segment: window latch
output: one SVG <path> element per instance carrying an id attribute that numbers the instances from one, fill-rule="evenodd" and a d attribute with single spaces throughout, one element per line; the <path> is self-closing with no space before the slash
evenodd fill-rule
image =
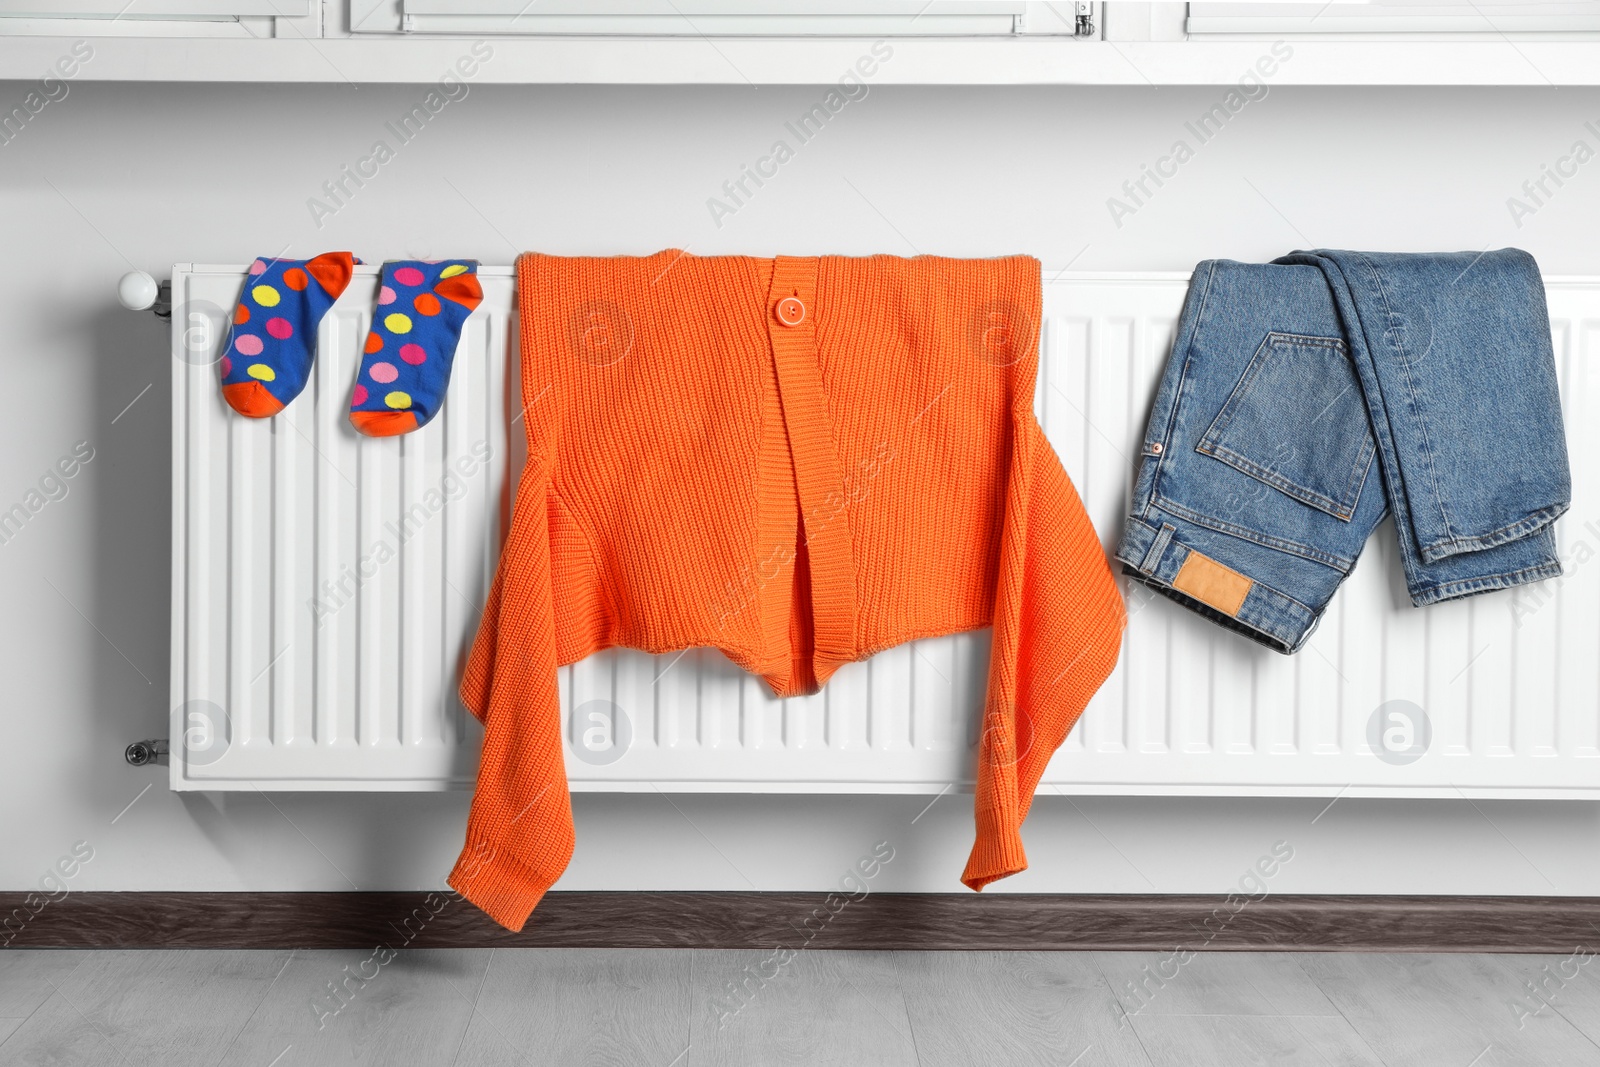
<path id="1" fill-rule="evenodd" d="M 1074 2 L 1075 24 L 1074 35 L 1080 37 L 1090 37 L 1094 35 L 1095 31 L 1092 2 Z"/>

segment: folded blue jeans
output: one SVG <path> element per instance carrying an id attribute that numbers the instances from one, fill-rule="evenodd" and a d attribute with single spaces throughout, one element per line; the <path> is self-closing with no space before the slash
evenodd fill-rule
<path id="1" fill-rule="evenodd" d="M 1225 626 L 1288 654 L 1302 647 L 1377 523 L 1392 513 L 1408 590 L 1417 606 L 1559 576 L 1553 521 L 1570 505 L 1571 483 L 1543 282 L 1531 255 L 1511 249 L 1483 253 L 1383 254 L 1323 250 L 1293 253 L 1266 265 L 1206 260 L 1194 273 L 1142 446 L 1128 521 L 1116 554 L 1127 574 Z"/>

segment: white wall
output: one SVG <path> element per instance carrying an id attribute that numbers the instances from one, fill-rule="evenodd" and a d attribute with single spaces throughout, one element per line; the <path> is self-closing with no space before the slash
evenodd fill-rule
<path id="1" fill-rule="evenodd" d="M 410 87 L 184 88 L 77 83 L 0 150 L 0 398 L 0 511 L 20 500 L 77 441 L 91 441 L 96 458 L 0 552 L 0 658 L 6 733 L 0 772 L 0 889 L 24 889 L 80 838 L 96 851 L 73 884 L 80 889 L 296 890 L 399 889 L 439 885 L 461 841 L 465 795 L 171 795 L 164 768 L 130 769 L 121 760 L 127 741 L 167 734 L 168 338 L 162 323 L 116 307 L 114 281 L 133 265 L 161 275 L 173 261 L 222 262 L 350 248 L 365 259 L 458 255 L 506 264 L 518 250 L 603 254 L 686 247 L 693 252 L 1027 254 L 1073 269 L 1184 269 L 1205 256 L 1259 260 L 1305 245 L 1411 250 L 1525 246 L 1549 273 L 1600 273 L 1600 163 L 1589 163 L 1518 229 L 1505 201 L 1581 138 L 1600 149 L 1600 91 L 1274 89 L 1203 146 L 1183 126 L 1223 96 L 1221 89 L 1005 90 L 878 89 L 851 105 L 719 229 L 705 201 L 786 133 L 781 124 L 822 96 L 817 89 L 530 89 L 478 86 L 449 106 L 318 231 L 305 202 L 346 163 L 354 164 L 423 91 Z M 1429 801 L 1291 800 L 1043 798 L 1025 828 L 1033 868 L 991 891 L 1197 892 L 1226 890 L 1277 839 L 1292 842 L 1296 856 L 1272 882 L 1277 892 L 1600 894 L 1600 811 L 1589 803 Z M 579 850 L 561 889 L 823 889 L 879 838 L 897 847 L 879 888 L 955 892 L 971 834 L 970 797 L 919 798 L 586 796 L 576 800 Z M 1105 200 L 1183 137 L 1198 151 L 1145 207 L 1114 225 Z M 0 112 L 21 101 L 26 85 L 0 82 Z"/>

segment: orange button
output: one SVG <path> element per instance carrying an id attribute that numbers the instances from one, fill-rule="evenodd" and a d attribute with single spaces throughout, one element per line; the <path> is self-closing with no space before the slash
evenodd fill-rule
<path id="1" fill-rule="evenodd" d="M 779 322 L 786 326 L 796 326 L 804 320 L 806 313 L 805 305 L 798 298 L 791 297 L 781 300 L 776 306 L 776 315 Z"/>

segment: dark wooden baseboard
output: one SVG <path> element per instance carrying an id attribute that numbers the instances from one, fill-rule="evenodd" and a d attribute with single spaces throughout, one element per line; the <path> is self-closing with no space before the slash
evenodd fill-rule
<path id="1" fill-rule="evenodd" d="M 37 895 L 0 892 L 0 943 L 16 947 L 199 948 L 541 947 L 794 948 L 933 950 L 1293 950 L 1563 952 L 1600 942 L 1600 898 L 1425 896 L 1270 896 L 1256 900 L 1194 895 L 875 894 L 845 903 L 817 893 L 681 892 L 551 892 L 520 933 L 507 932 L 453 893 L 378 892 L 293 893 L 74 892 L 40 907 Z"/>

